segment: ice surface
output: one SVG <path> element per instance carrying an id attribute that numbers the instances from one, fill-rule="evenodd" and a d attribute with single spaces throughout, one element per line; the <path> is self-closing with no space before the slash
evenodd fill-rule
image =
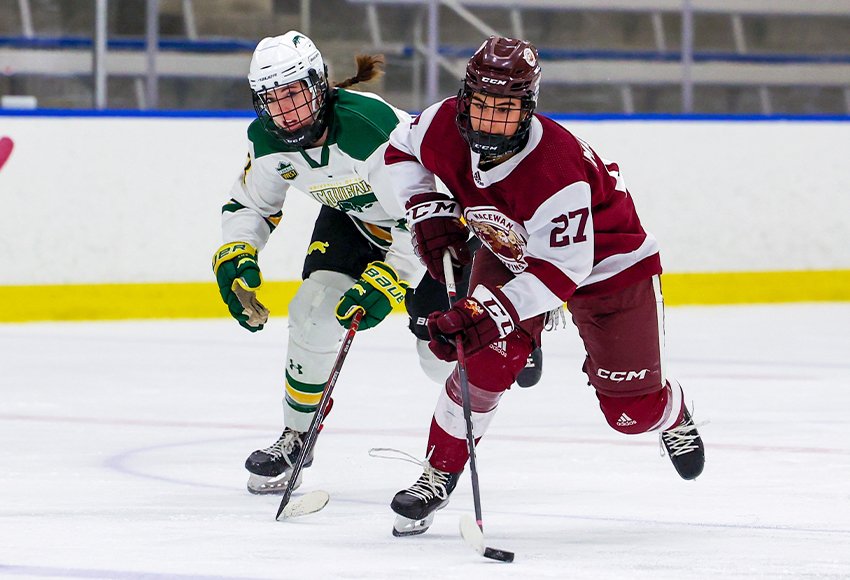
<path id="1" fill-rule="evenodd" d="M 667 310 L 667 368 L 682 383 L 697 421 L 711 421 L 701 429 L 708 457 L 704 474 L 695 482 L 680 481 L 652 435 L 625 437 L 608 428 L 580 369 L 584 351 L 573 327 L 544 335 L 544 374 L 540 385 L 507 393 L 478 453 L 486 543 L 517 554 L 512 565 L 482 559 L 462 541 L 457 528 L 461 514 L 473 512 L 469 476 L 465 473 L 450 503 L 425 535 L 394 539 L 389 501 L 397 490 L 411 485 L 421 471 L 413 464 L 369 457 L 371 447 L 394 447 L 422 457 L 438 387 L 421 374 L 405 318 L 399 315 L 357 336 L 334 393 L 336 404 L 319 439 L 315 464 L 306 470 L 302 492 L 322 488 L 332 496 L 328 507 L 316 514 L 276 523 L 277 496 L 250 496 L 242 463 L 251 451 L 274 442 L 282 429 L 281 400 L 285 361 L 286 319 L 273 317 L 263 332 L 251 335 L 231 320 L 24 324 L 0 325 L 0 575 L 3 579 L 80 578 L 131 580 L 394 578 L 660 580 L 714 578 L 850 578 L 850 303 L 731 307 L 680 307 Z"/>

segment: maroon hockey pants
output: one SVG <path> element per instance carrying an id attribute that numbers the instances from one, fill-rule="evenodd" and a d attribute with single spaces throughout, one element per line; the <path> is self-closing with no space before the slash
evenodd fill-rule
<path id="1" fill-rule="evenodd" d="M 658 276 L 639 282 L 622 290 L 604 296 L 572 299 L 568 302 L 569 310 L 585 346 L 586 358 L 582 369 L 588 376 L 589 384 L 595 388 L 602 412 L 611 427 L 625 434 L 635 434 L 657 429 L 665 429 L 678 424 L 684 409 L 681 390 L 678 383 L 667 381 L 664 370 L 664 336 L 663 303 Z"/>
<path id="2" fill-rule="evenodd" d="M 583 369 L 596 392 L 602 411 L 611 428 L 626 434 L 642 433 L 655 429 L 667 429 L 679 423 L 684 408 L 679 384 L 666 382 L 663 365 L 663 306 L 658 278 L 654 277 L 606 296 L 570 299 L 568 306 L 585 346 L 586 358 Z M 477 439 L 484 435 L 503 392 L 511 387 L 542 331 L 542 316 L 524 322 L 511 335 L 466 359 L 474 430 Z M 431 465 L 444 471 L 455 472 L 462 470 L 468 458 L 457 369 L 447 381 L 432 420 L 428 444 Z M 497 285 L 504 284 L 512 275 L 488 249 L 480 249 L 475 255 L 469 291 L 482 281 Z"/>

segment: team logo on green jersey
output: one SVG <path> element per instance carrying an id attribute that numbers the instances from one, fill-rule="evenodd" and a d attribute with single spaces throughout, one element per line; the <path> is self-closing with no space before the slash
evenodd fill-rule
<path id="1" fill-rule="evenodd" d="M 277 165 L 276 170 L 284 179 L 291 180 L 297 177 L 298 173 L 290 162 L 286 161 L 285 162 L 281 162 Z"/>
<path id="2" fill-rule="evenodd" d="M 333 185 L 311 189 L 310 195 L 325 205 L 335 208 L 347 213 L 355 212 L 360 213 L 372 207 L 377 201 L 376 196 L 368 183 L 359 178 L 351 178 Z"/>
<path id="3" fill-rule="evenodd" d="M 362 212 L 367 209 L 368 209 L 378 201 L 374 193 L 370 193 L 368 194 L 355 196 L 345 200 L 340 200 L 337 205 L 338 209 L 344 212 Z"/>

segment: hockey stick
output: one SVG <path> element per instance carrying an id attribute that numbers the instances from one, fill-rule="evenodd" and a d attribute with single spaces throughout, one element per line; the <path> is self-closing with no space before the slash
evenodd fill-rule
<path id="1" fill-rule="evenodd" d="M 282 521 L 289 517 L 304 515 L 320 511 L 329 502 L 329 495 L 324 491 L 316 491 L 308 492 L 290 503 L 290 498 L 306 459 L 309 455 L 315 443 L 319 429 L 327 413 L 332 392 L 338 378 L 343 363 L 347 355 L 365 310 L 359 307 L 353 316 L 350 327 L 345 336 L 337 358 L 331 371 L 330 377 L 321 397 L 315 414 L 308 429 L 301 451 L 296 462 L 293 466 L 289 481 L 285 490 L 275 520 Z"/>
<path id="2" fill-rule="evenodd" d="M 14 144 L 11 138 L 3 136 L 5 137 L 0 138 L 0 170 L 6 162 L 10 155 L 14 147 Z"/>
<path id="3" fill-rule="evenodd" d="M 458 370 L 462 399 L 463 412 L 466 428 L 466 435 L 469 457 L 475 515 L 475 520 L 465 514 L 460 518 L 460 532 L 465 541 L 484 557 L 505 562 L 512 562 L 515 556 L 513 552 L 491 548 L 484 545 L 482 516 L 478 475 L 475 452 L 475 443 L 471 415 L 471 407 L 468 378 L 462 341 L 459 336 L 456 343 L 458 362 Z M 443 256 L 443 262 L 446 285 L 449 302 L 453 305 L 457 297 L 457 292 L 450 255 L 447 249 Z"/>

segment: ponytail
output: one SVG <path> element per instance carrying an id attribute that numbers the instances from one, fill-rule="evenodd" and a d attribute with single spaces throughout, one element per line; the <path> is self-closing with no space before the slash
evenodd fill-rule
<path id="1" fill-rule="evenodd" d="M 357 72 L 354 76 L 333 85 L 336 88 L 347 88 L 355 84 L 372 81 L 384 74 L 381 68 L 385 63 L 384 55 L 361 55 L 356 55 Z"/>

